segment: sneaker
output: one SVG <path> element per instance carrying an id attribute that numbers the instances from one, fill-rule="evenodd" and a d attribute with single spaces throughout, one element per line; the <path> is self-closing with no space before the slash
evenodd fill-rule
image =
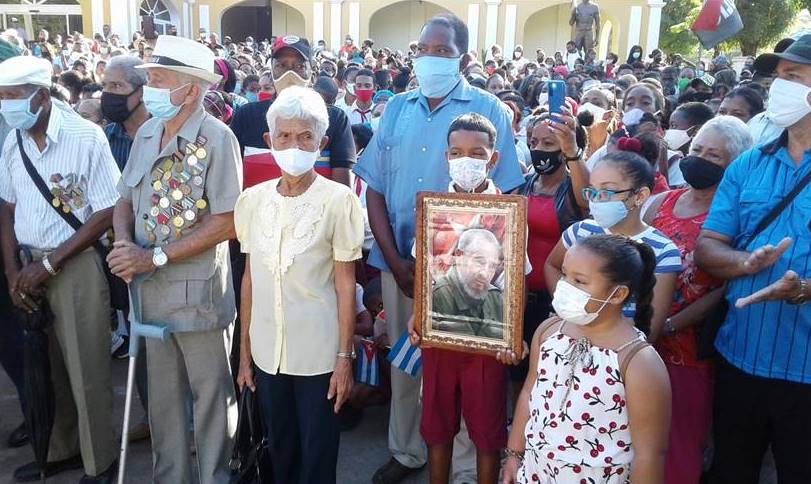
<path id="1" fill-rule="evenodd" d="M 128 336 L 122 336 L 114 332 L 112 336 L 111 349 L 111 356 L 116 359 L 126 359 L 128 356 Z"/>

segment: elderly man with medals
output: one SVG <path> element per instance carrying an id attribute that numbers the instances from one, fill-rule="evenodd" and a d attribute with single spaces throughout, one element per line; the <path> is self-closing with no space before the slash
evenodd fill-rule
<path id="1" fill-rule="evenodd" d="M 147 354 L 150 428 L 152 436 L 154 482 L 160 484 L 192 481 L 188 402 L 193 401 L 194 442 L 201 484 L 229 482 L 228 460 L 236 422 L 235 394 L 228 359 L 235 308 L 227 241 L 234 237 L 233 210 L 241 189 L 241 167 L 238 143 L 228 127 L 204 111 L 202 101 L 207 89 L 221 77 L 213 73 L 214 55 L 205 46 L 184 38 L 163 35 L 157 39 L 152 62 L 138 67 L 147 69 L 149 80 L 144 90 L 143 101 L 152 118 L 138 130 L 118 189 L 121 195 L 114 212 L 115 247 L 107 259 L 114 274 L 129 282 L 142 322 L 167 325 L 172 334 L 168 341 L 146 340 Z"/>

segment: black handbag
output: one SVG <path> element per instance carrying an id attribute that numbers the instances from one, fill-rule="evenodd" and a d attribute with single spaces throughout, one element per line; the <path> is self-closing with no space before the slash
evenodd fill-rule
<path id="1" fill-rule="evenodd" d="M 72 212 L 65 212 L 51 203 L 53 197 L 45 182 L 33 166 L 31 161 L 23 147 L 21 132 L 17 130 L 16 135 L 19 152 L 24 166 L 29 176 L 49 206 L 51 206 L 62 218 L 67 223 L 77 232 L 83 224 Z M 128 292 L 127 285 L 123 280 L 112 274 L 106 260 L 109 250 L 98 240 L 92 245 L 102 259 L 102 264 L 110 289 L 110 304 L 112 308 L 122 310 L 128 309 Z"/>
<path id="2" fill-rule="evenodd" d="M 724 298 L 710 311 L 698 333 L 697 352 L 698 359 L 711 359 L 718 355 L 714 344 L 719 330 L 726 318 L 729 308 L 729 302 Z M 739 247 L 745 251 L 754 239 L 759 234 L 773 222 L 807 185 L 811 179 L 811 172 L 808 172 L 798 183 L 789 194 L 767 213 L 754 230 L 745 240 L 744 244 Z"/>
<path id="3" fill-rule="evenodd" d="M 240 396 L 239 413 L 234 445 L 229 465 L 232 471 L 230 484 L 271 484 L 273 480 L 267 440 L 265 436 L 259 407 L 255 393 L 245 386 Z"/>

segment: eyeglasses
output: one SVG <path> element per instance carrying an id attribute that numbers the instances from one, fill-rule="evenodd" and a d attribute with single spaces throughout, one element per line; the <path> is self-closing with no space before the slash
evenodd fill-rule
<path id="1" fill-rule="evenodd" d="M 581 194 L 586 201 L 599 202 L 603 202 L 611 200 L 616 195 L 631 192 L 636 192 L 636 189 L 631 188 L 622 190 L 607 190 L 603 189 L 599 190 L 591 187 L 582 188 Z"/>

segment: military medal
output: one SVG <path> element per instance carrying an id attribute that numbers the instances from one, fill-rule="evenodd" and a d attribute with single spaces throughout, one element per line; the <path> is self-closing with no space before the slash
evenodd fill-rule
<path id="1" fill-rule="evenodd" d="M 192 210 L 187 210 L 183 212 L 183 216 L 187 221 L 191 222 L 195 220 L 196 216 L 195 212 Z"/>
<path id="2" fill-rule="evenodd" d="M 156 217 L 160 214 L 160 210 L 159 207 L 155 206 L 153 206 L 150 210 L 150 214 L 152 217 Z"/>
<path id="3" fill-rule="evenodd" d="M 168 198 L 165 197 L 161 197 L 159 203 L 160 207 L 166 209 L 164 208 L 168 208 L 170 206 L 170 202 Z"/>
<path id="4" fill-rule="evenodd" d="M 207 154 L 207 152 L 204 148 L 200 147 L 195 152 L 196 157 L 199 159 L 201 159 L 206 158 Z"/>
<path id="5" fill-rule="evenodd" d="M 181 228 L 185 223 L 185 221 L 183 217 L 178 216 L 173 218 L 173 225 L 177 228 Z"/>
<path id="6" fill-rule="evenodd" d="M 195 202 L 195 206 L 199 209 L 202 210 L 206 208 L 207 207 L 207 203 L 205 200 L 201 198 Z"/>
<path id="7" fill-rule="evenodd" d="M 57 208 L 59 208 L 61 204 L 61 200 L 57 197 L 58 198 L 53 198 L 52 203 L 53 206 Z"/>
<path id="8" fill-rule="evenodd" d="M 186 161 L 189 166 L 193 166 L 197 164 L 198 162 L 198 158 L 194 155 L 189 155 L 186 159 Z"/>
<path id="9" fill-rule="evenodd" d="M 159 230 L 162 235 L 167 236 L 171 233 L 171 230 L 168 225 L 161 224 L 160 226 L 159 224 Z"/>
<path id="10" fill-rule="evenodd" d="M 203 178 L 201 176 L 197 175 L 192 178 L 192 183 L 196 186 L 202 186 L 203 182 Z"/>
<path id="11" fill-rule="evenodd" d="M 162 181 L 158 180 L 154 182 L 152 186 L 155 191 L 161 191 L 163 187 Z"/>

